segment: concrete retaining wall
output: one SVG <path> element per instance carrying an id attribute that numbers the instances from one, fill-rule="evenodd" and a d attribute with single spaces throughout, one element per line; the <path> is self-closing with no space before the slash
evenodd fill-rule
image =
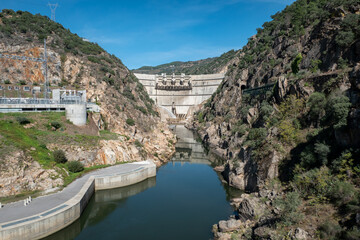
<path id="1" fill-rule="evenodd" d="M 77 195 L 63 204 L 54 208 L 30 217 L 10 222 L 4 223 L 0 226 L 0 240 L 9 240 L 20 239 L 24 240 L 31 239 L 39 239 L 50 235 L 64 228 L 72 223 L 79 218 L 95 191 L 95 190 L 115 188 L 131 185 L 142 181 L 148 178 L 156 176 L 156 166 L 152 162 L 147 165 L 139 165 L 139 168 L 127 173 L 116 175 L 116 174 L 108 176 L 91 176 L 83 186 Z"/>

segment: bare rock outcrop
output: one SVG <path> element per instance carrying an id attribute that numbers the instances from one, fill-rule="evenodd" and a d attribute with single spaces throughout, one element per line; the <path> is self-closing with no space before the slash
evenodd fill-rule
<path id="1" fill-rule="evenodd" d="M 56 170 L 52 169 L 45 169 L 41 167 L 39 163 L 33 160 L 29 155 L 29 154 L 22 151 L 15 151 L 7 154 L 6 160 L 2 160 L 0 166 L 0 197 L 5 197 L 13 195 L 19 194 L 25 191 L 28 192 L 48 190 L 63 186 L 63 180 Z"/>

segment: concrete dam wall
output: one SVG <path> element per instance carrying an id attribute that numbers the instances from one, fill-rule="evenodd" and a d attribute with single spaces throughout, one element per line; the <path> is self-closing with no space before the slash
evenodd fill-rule
<path id="1" fill-rule="evenodd" d="M 193 108 L 210 98 L 224 78 L 226 74 L 187 75 L 183 74 L 179 75 L 172 74 L 167 76 L 166 74 L 156 75 L 135 73 L 135 75 L 145 87 L 149 95 L 155 102 L 159 106 L 163 106 L 178 116 L 180 115 L 185 116 L 192 113 Z"/>

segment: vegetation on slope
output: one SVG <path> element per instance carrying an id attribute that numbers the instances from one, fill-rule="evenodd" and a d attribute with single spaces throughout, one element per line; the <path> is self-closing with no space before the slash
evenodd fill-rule
<path id="1" fill-rule="evenodd" d="M 47 44 L 50 51 L 53 51 L 60 55 L 61 69 L 56 69 L 50 58 L 49 67 L 50 79 L 60 79 L 60 81 L 52 80 L 51 86 L 68 87 L 74 87 L 78 89 L 89 88 L 96 88 L 98 84 L 106 83 L 109 89 L 107 98 L 114 97 L 114 108 L 122 102 L 129 107 L 115 108 L 119 112 L 124 111 L 131 112 L 138 110 L 138 115 L 150 115 L 157 117 L 158 113 L 154 109 L 153 102 L 148 95 L 144 88 L 138 80 L 123 64 L 116 56 L 108 54 L 97 44 L 84 39 L 64 28 L 61 24 L 51 21 L 48 17 L 37 14 L 33 15 L 28 12 L 4 9 L 0 14 L 0 34 L 2 41 L 6 44 L 41 47 L 44 39 L 47 39 Z M 18 69 L 14 72 L 13 66 L 2 68 L 4 74 L 1 80 L 15 83 L 23 81 L 28 84 L 38 84 L 38 82 L 32 82 L 24 77 L 24 72 L 32 72 L 32 69 Z M 83 61 L 89 67 L 90 71 L 82 65 L 78 71 L 75 70 L 74 57 Z M 72 64 L 69 70 L 65 71 L 66 64 Z M 139 127 L 145 127 L 146 124 L 139 122 Z M 116 96 L 112 93 L 114 88 Z M 41 57 L 38 52 L 36 57 Z M 33 51 L 30 54 L 36 55 Z M 71 73 L 76 72 L 76 76 Z M 92 82 L 91 79 L 97 79 Z M 12 77 L 16 79 L 8 79 Z"/>
<path id="2" fill-rule="evenodd" d="M 219 57 L 204 59 L 205 60 L 182 62 L 178 61 L 160 65 L 152 67 L 153 66 L 145 66 L 138 69 L 131 70 L 136 73 L 153 74 L 158 74 L 165 73 L 170 74 L 174 72 L 178 74 L 179 73 L 183 73 L 191 75 L 192 74 L 209 74 L 218 73 L 223 70 L 226 66 L 235 56 L 237 52 L 232 50 L 223 54 Z"/>
<path id="3" fill-rule="evenodd" d="M 114 140 L 122 137 L 118 134 L 112 133 L 105 131 L 101 131 L 99 136 L 91 127 L 77 127 L 66 120 L 65 113 L 58 113 L 53 112 L 49 113 L 14 113 L 0 114 L 0 161 L 5 161 L 7 157 L 14 151 L 20 150 L 27 153 L 45 169 L 54 169 L 59 173 L 59 177 L 63 178 L 65 186 L 82 174 L 95 169 L 105 167 L 105 165 L 100 165 L 86 168 L 81 171 L 73 172 L 72 171 L 66 172 L 62 169 L 70 170 L 70 166 L 62 150 L 51 151 L 46 147 L 52 144 L 67 144 L 80 147 L 85 146 L 89 148 L 97 146 L 100 140 Z M 5 163 L 0 162 L 1 165 Z M 53 126 L 59 126 L 58 128 Z"/>
<path id="4" fill-rule="evenodd" d="M 355 218 L 360 212 L 360 188 L 359 103 L 359 92 L 358 83 L 360 55 L 359 1 L 351 0 L 316 0 L 312 1 L 298 0 L 283 11 L 272 16 L 273 21 L 266 23 L 241 51 L 236 62 L 229 66 L 226 79 L 195 117 L 196 121 L 195 126 L 205 141 L 226 157 L 228 169 L 235 175 L 240 166 L 246 166 L 245 174 L 255 170 L 257 185 L 257 189 L 267 188 L 271 178 L 267 176 L 270 167 L 279 168 L 279 180 L 285 195 L 279 195 L 273 203 L 274 211 L 259 221 L 252 231 L 261 226 L 275 230 L 276 237 L 284 237 L 292 229 L 298 227 L 310 232 L 312 236 L 327 239 L 359 239 L 360 230 Z M 273 90 L 247 93 L 244 89 L 271 83 L 275 84 Z M 251 163 L 244 155 L 243 151 L 251 153 Z M 270 200 L 265 197 L 264 202 Z"/>

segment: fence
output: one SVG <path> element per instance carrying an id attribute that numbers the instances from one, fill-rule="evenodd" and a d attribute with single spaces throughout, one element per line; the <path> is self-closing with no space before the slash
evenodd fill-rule
<path id="1" fill-rule="evenodd" d="M 0 104 L 13 104 L 11 105 L 20 104 L 80 104 L 84 103 L 84 102 L 78 99 L 70 99 L 58 101 L 49 99 L 45 99 L 27 98 L 0 98 Z"/>

